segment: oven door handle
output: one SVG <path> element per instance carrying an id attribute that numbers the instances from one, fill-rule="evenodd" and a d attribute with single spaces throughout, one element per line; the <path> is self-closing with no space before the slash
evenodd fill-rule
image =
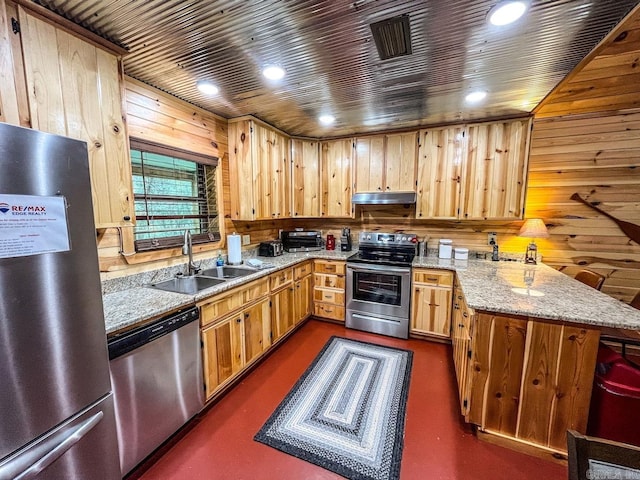
<path id="1" fill-rule="evenodd" d="M 347 264 L 347 268 L 359 272 L 368 272 L 378 273 L 382 271 L 385 272 L 401 274 L 406 274 L 411 272 L 411 269 L 409 267 L 405 268 L 393 268 L 388 266 L 382 265 L 367 265 L 366 267 L 362 267 L 359 265 L 351 265 Z"/>

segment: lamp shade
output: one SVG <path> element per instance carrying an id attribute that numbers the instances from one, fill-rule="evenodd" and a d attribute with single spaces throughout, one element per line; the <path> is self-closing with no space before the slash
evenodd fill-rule
<path id="1" fill-rule="evenodd" d="M 527 219 L 521 228 L 518 235 L 522 237 L 537 238 L 547 238 L 549 235 L 546 227 L 544 223 L 541 219 Z"/>

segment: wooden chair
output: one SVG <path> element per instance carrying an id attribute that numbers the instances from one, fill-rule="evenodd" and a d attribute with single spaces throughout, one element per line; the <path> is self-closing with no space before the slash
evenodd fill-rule
<path id="1" fill-rule="evenodd" d="M 582 270 L 578 272 L 574 278 L 579 281 L 597 290 L 600 290 L 605 280 L 605 276 L 595 272 L 588 270 Z"/>
<path id="2" fill-rule="evenodd" d="M 618 478 L 623 479 L 640 478 L 640 447 L 599 438 L 586 436 L 572 430 L 567 430 L 567 437 L 569 480 L 606 479 L 613 479 Z"/>

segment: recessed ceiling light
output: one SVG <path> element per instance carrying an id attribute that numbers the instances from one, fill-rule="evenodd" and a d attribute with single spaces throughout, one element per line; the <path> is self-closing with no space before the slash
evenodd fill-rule
<path id="1" fill-rule="evenodd" d="M 285 75 L 285 71 L 282 67 L 275 65 L 270 65 L 265 67 L 262 72 L 265 77 L 270 80 L 278 80 L 282 79 Z"/>
<path id="2" fill-rule="evenodd" d="M 465 97 L 465 101 L 469 103 L 476 103 L 482 101 L 487 96 L 487 92 L 485 91 L 475 91 L 470 93 Z"/>
<path id="3" fill-rule="evenodd" d="M 503 26 L 516 21 L 524 14 L 527 8 L 527 2 L 523 1 L 507 1 L 498 3 L 495 7 L 490 10 L 488 17 L 490 23 L 496 26 Z"/>
<path id="4" fill-rule="evenodd" d="M 331 115 L 327 114 L 325 115 L 321 115 L 319 118 L 319 122 L 324 125 L 329 125 L 334 123 L 335 119 L 335 117 Z"/>
<path id="5" fill-rule="evenodd" d="M 208 81 L 198 81 L 196 84 L 199 91 L 207 95 L 215 95 L 220 92 L 219 91 L 218 87 L 212 83 Z"/>

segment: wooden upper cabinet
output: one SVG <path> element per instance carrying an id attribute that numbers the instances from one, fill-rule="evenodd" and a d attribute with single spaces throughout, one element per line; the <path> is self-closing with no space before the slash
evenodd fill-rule
<path id="1" fill-rule="evenodd" d="M 355 175 L 355 193 L 388 191 L 415 191 L 417 145 L 417 132 L 381 135 L 360 138 L 356 140 Z"/>
<path id="2" fill-rule="evenodd" d="M 292 217 L 320 217 L 320 183 L 319 142 L 296 139 L 291 140 L 292 159 L 293 199 Z"/>
<path id="3" fill-rule="evenodd" d="M 249 119 L 229 121 L 229 161 L 231 218 L 235 220 L 261 220 L 275 218 L 289 218 L 291 214 L 291 166 L 289 138 L 275 130 Z"/>
<path id="4" fill-rule="evenodd" d="M 352 207 L 351 200 L 352 166 L 354 154 L 355 139 L 339 139 L 341 140 L 325 141 L 321 143 L 321 182 L 322 196 L 321 217 L 352 217 Z"/>
<path id="5" fill-rule="evenodd" d="M 26 86 L 24 80 L 24 70 L 22 66 L 22 58 L 19 41 L 19 37 L 12 32 L 11 18 L 18 15 L 15 11 L 15 5 L 11 4 L 7 5 L 4 0 L 0 0 L 0 122 L 28 127 L 30 126 L 27 99 Z"/>
<path id="6" fill-rule="evenodd" d="M 290 139 L 282 134 L 272 131 L 270 136 L 269 153 L 271 168 L 271 214 L 272 218 L 291 218 L 291 191 L 292 187 L 291 180 L 291 172 Z"/>
<path id="7" fill-rule="evenodd" d="M 494 219 L 522 219 L 524 212 L 524 200 L 532 118 L 470 125 L 467 128 L 467 155 L 462 194 L 462 206 L 460 218 L 473 220 Z"/>
<path id="8" fill-rule="evenodd" d="M 118 57 L 32 15 L 19 7 L 19 15 L 24 66 L 32 128 L 81 140 L 87 143 L 96 228 L 132 225 L 134 220 L 131 168 L 127 136 L 123 119 L 121 80 Z"/>
<path id="9" fill-rule="evenodd" d="M 36 17 L 19 7 L 20 30 L 29 108 L 31 115 L 31 127 L 37 130 L 66 136 L 87 142 L 94 215 L 96 227 L 126 226 L 134 224 L 133 191 L 131 183 L 131 162 L 122 110 L 122 93 L 119 58 L 108 52 Z"/>
<path id="10" fill-rule="evenodd" d="M 249 120 L 229 122 L 228 127 L 229 155 L 230 197 L 231 218 L 235 220 L 254 220 L 256 216 L 255 206 L 253 200 L 255 183 L 253 160 L 254 156 L 252 150 L 256 148 L 255 143 L 252 139 L 252 131 L 253 121 Z"/>
<path id="11" fill-rule="evenodd" d="M 355 176 L 355 192 L 375 192 L 384 190 L 384 175 L 385 171 L 384 160 L 384 136 L 378 136 L 359 138 L 356 141 L 356 150 L 354 174 Z"/>
<path id="12" fill-rule="evenodd" d="M 417 141 L 417 132 L 408 132 L 410 133 L 393 134 L 385 135 L 385 189 L 388 191 L 415 191 L 416 185 L 416 164 L 418 144 Z"/>
<path id="13" fill-rule="evenodd" d="M 442 128 L 421 130 L 419 135 L 416 217 L 420 219 L 458 219 L 460 191 L 460 183 L 465 152 L 465 130 L 462 125 Z"/>

